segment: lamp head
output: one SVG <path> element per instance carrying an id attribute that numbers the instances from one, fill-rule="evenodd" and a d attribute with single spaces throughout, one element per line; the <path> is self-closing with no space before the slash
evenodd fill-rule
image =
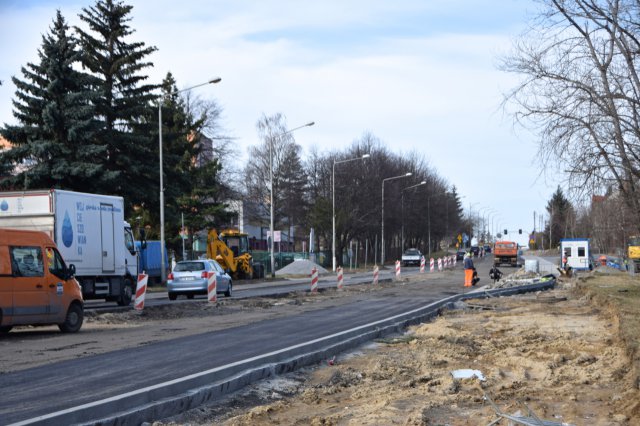
<path id="1" fill-rule="evenodd" d="M 209 84 L 215 84 L 220 82 L 221 81 L 221 77 L 215 77 L 208 81 Z"/>

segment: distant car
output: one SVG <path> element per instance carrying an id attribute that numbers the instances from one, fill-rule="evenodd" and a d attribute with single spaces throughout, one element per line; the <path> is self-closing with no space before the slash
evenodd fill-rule
<path id="1" fill-rule="evenodd" d="M 456 260 L 463 260 L 466 253 L 466 251 L 464 250 L 458 250 L 456 254 Z"/>
<path id="2" fill-rule="evenodd" d="M 170 300 L 176 300 L 178 295 L 184 295 L 191 300 L 196 295 L 207 295 L 208 281 L 209 274 L 216 274 L 216 285 L 217 293 L 222 293 L 227 297 L 231 297 L 232 293 L 232 282 L 231 278 L 218 263 L 215 259 L 200 259 L 189 261 L 181 261 L 176 264 L 173 270 L 168 277 L 167 286 L 168 296 Z"/>
<path id="3" fill-rule="evenodd" d="M 473 246 L 470 248 L 470 252 L 471 252 L 473 256 L 478 256 L 480 250 L 478 246 Z"/>
<path id="4" fill-rule="evenodd" d="M 422 254 L 419 250 L 414 248 L 410 248 L 405 251 L 402 256 L 402 260 L 403 266 L 407 266 L 412 265 L 420 266 L 421 258 L 422 258 Z"/>
<path id="5" fill-rule="evenodd" d="M 487 244 L 483 246 L 485 253 L 491 253 L 492 251 L 491 246 Z"/>

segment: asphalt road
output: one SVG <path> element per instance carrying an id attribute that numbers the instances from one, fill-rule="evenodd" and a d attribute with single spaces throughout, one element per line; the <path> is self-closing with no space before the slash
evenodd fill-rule
<path id="1" fill-rule="evenodd" d="M 239 361 L 303 343 L 321 337 L 402 313 L 464 291 L 461 266 L 459 262 L 454 272 L 441 277 L 386 289 L 380 292 L 372 292 L 350 304 L 318 310 L 308 311 L 301 314 L 147 345 L 48 365 L 6 374 L 0 376 L 0 425 L 6 425 L 64 409 L 119 395 Z M 476 266 L 482 280 L 488 282 L 488 273 L 491 263 L 489 258 L 482 261 L 477 261 Z M 255 291 L 269 291 L 263 287 Z M 286 291 L 275 286 L 275 291 Z"/>

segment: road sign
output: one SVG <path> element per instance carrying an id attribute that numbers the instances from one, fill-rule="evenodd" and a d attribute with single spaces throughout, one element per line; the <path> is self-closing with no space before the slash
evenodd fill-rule
<path id="1" fill-rule="evenodd" d="M 460 244 L 462 241 L 462 235 L 460 234 L 458 234 L 457 239 Z"/>

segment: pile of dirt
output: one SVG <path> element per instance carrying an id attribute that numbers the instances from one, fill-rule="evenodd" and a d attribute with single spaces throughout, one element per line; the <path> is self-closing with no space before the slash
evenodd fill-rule
<path id="1" fill-rule="evenodd" d="M 275 272 L 279 276 L 310 276 L 313 268 L 317 270 L 319 275 L 323 275 L 329 273 L 326 269 L 319 265 L 313 262 L 306 259 L 298 259 Z"/>
<path id="2" fill-rule="evenodd" d="M 577 297 L 568 290 L 559 290 L 513 297 L 475 300 L 464 309 L 445 312 L 433 322 L 414 327 L 406 335 L 378 342 L 355 355 L 340 356 L 314 368 L 255 384 L 216 404 L 197 409 L 155 425 L 178 424 L 271 425 L 280 424 L 311 425 L 373 424 L 434 425 L 438 424 L 461 425 L 488 424 L 497 419 L 495 408 L 487 401 L 490 397 L 502 412 L 529 416 L 529 410 L 541 419 L 571 424 L 628 425 L 638 418 L 636 403 L 640 395 L 629 371 L 629 361 L 611 320 L 595 309 L 585 297 Z M 478 369 L 485 378 L 454 379 L 452 372 L 459 369 Z"/>

